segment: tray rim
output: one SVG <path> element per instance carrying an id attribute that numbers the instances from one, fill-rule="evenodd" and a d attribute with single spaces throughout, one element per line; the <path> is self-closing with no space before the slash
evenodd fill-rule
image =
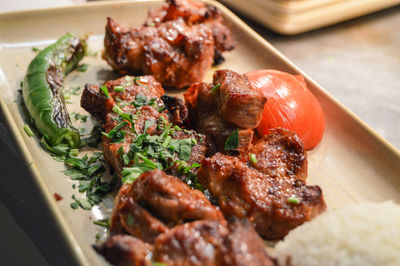
<path id="1" fill-rule="evenodd" d="M 4 114 L 7 124 L 10 128 L 11 132 L 11 136 L 15 141 L 18 150 L 36 184 L 40 191 L 41 195 L 45 200 L 48 209 L 52 214 L 60 234 L 74 256 L 76 261 L 81 265 L 91 265 L 83 252 L 74 235 L 64 219 L 60 209 L 57 205 L 43 178 L 34 162 L 31 153 L 24 144 L 23 133 L 14 120 L 6 102 L 0 93 L 0 109 Z M 288 59 L 266 40 L 221 3 L 211 0 L 197 0 L 207 4 L 215 6 L 219 9 L 234 22 L 236 26 L 241 28 L 263 46 L 269 49 L 284 63 L 297 73 L 303 75 L 308 83 L 310 83 L 317 88 L 317 90 L 345 112 L 351 119 L 383 146 L 383 147 L 400 161 L 400 151 L 388 141 L 381 136 L 365 122 L 326 91 L 311 78 Z M 0 18 L 11 16 L 18 16 L 26 14 L 32 14 L 44 12 L 76 10 L 82 7 L 90 8 L 95 7 L 107 7 L 111 5 L 131 5 L 136 2 L 160 2 L 163 0 L 137 0 L 125 1 L 122 0 L 118 1 L 113 1 L 91 2 L 73 6 L 46 8 L 23 11 L 17 11 L 0 13 Z"/>

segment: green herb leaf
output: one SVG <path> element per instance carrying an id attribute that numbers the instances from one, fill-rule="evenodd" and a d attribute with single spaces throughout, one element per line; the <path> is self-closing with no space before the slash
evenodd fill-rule
<path id="1" fill-rule="evenodd" d="M 116 92 L 125 92 L 124 87 L 122 86 L 114 86 L 113 90 Z"/>
<path id="2" fill-rule="evenodd" d="M 134 76 L 134 84 L 138 86 L 143 86 L 142 82 L 141 84 L 140 81 L 140 77 L 136 76 L 135 78 Z"/>
<path id="3" fill-rule="evenodd" d="M 108 88 L 105 86 L 101 86 L 100 89 L 107 98 L 110 98 L 109 91 L 108 93 Z"/>
<path id="4" fill-rule="evenodd" d="M 108 228 L 110 227 L 110 218 L 104 218 L 106 219 L 96 220 L 92 222 L 96 225 L 97 225 Z"/>
<path id="5" fill-rule="evenodd" d="M 257 164 L 257 159 L 255 154 L 249 153 L 249 158 L 251 162 L 251 163 L 256 164 Z"/>
<path id="6" fill-rule="evenodd" d="M 27 135 L 30 137 L 34 136 L 34 134 L 30 128 L 29 125 L 25 124 L 23 128 Z"/>
<path id="7" fill-rule="evenodd" d="M 291 197 L 287 198 L 287 203 L 295 205 L 297 205 L 301 203 L 301 199 L 294 197 Z"/>
<path id="8" fill-rule="evenodd" d="M 218 83 L 211 89 L 211 93 L 213 94 L 217 92 L 216 91 L 220 88 L 220 85 L 222 84 Z"/>
<path id="9" fill-rule="evenodd" d="M 32 47 L 32 51 L 37 53 L 41 52 L 41 49 L 40 49 L 36 47 Z"/>
<path id="10" fill-rule="evenodd" d="M 107 133 L 102 132 L 103 135 L 110 139 L 114 139 L 116 136 L 116 135 L 119 131 L 120 130 L 126 125 L 129 123 L 125 121 L 123 122 L 122 122 L 118 124 L 111 130 Z M 119 138 L 122 136 L 117 136 L 117 138 Z"/>
<path id="11" fill-rule="evenodd" d="M 239 143 L 239 138 L 238 129 L 236 129 L 236 130 L 232 132 L 230 136 L 226 139 L 224 149 L 227 150 L 232 150 L 238 147 Z"/>
<path id="12" fill-rule="evenodd" d="M 81 64 L 75 69 L 79 72 L 86 72 L 86 70 L 87 70 L 89 65 L 87 64 Z"/>

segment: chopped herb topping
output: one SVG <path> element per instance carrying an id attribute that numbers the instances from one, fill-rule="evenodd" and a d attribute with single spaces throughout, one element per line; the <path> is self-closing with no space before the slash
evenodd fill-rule
<path id="1" fill-rule="evenodd" d="M 123 141 L 125 135 L 125 131 L 121 130 L 124 126 L 128 124 L 129 123 L 125 121 L 116 125 L 112 130 L 107 133 L 102 132 L 103 135 L 108 138 L 114 143 Z"/>
<path id="2" fill-rule="evenodd" d="M 93 221 L 93 224 L 108 228 L 109 228 L 111 223 L 110 218 L 103 218 L 105 219 L 97 220 Z"/>
<path id="3" fill-rule="evenodd" d="M 30 125 L 25 124 L 23 128 L 27 135 L 30 137 L 34 136 L 34 134 L 29 126 Z"/>
<path id="4" fill-rule="evenodd" d="M 77 187 L 79 192 L 85 193 L 86 198 L 77 198 L 73 195 L 74 202 L 70 204 L 72 208 L 82 207 L 81 208 L 89 211 L 96 204 L 100 203 L 107 194 L 112 190 L 116 183 L 116 177 L 112 178 L 109 182 L 102 181 L 102 174 L 105 170 L 102 160 L 102 154 L 98 152 L 89 157 L 85 155 L 81 158 L 75 158 L 69 157 L 64 160 L 64 162 L 68 168 L 63 172 L 73 180 L 78 180 L 79 184 Z"/>
<path id="5" fill-rule="evenodd" d="M 109 89 L 105 86 L 101 86 L 100 89 L 107 98 L 109 99 L 110 97 L 108 90 Z"/>
<path id="6" fill-rule="evenodd" d="M 134 84 L 138 86 L 144 86 L 142 85 L 144 84 L 140 83 L 140 77 L 136 76 L 134 78 Z"/>
<path id="7" fill-rule="evenodd" d="M 257 164 L 257 159 L 255 154 L 250 153 L 249 156 L 250 162 L 253 164 Z"/>
<path id="8" fill-rule="evenodd" d="M 32 47 L 32 51 L 38 53 L 42 50 L 36 47 Z"/>
<path id="9" fill-rule="evenodd" d="M 79 72 L 86 72 L 89 66 L 88 64 L 81 64 L 75 69 Z"/>
<path id="10" fill-rule="evenodd" d="M 150 135 L 146 130 L 153 125 L 154 121 L 145 121 L 144 133 L 136 136 L 136 137 L 130 145 L 127 153 L 121 148 L 118 153 L 125 166 L 122 172 L 122 181 L 125 183 L 131 183 L 143 173 L 155 169 L 167 169 L 175 165 L 180 173 L 185 174 L 190 177 L 187 181 L 193 184 L 197 183 L 195 176 L 191 170 L 199 167 L 200 165 L 196 163 L 190 165 L 186 164 L 189 160 L 193 146 L 197 144 L 196 138 L 176 139 L 173 138 L 173 134 L 177 129 L 182 130 L 178 127 L 172 128 L 172 124 L 168 123 L 162 119 L 161 119 L 163 131 L 160 135 Z"/>
<path id="11" fill-rule="evenodd" d="M 122 86 L 114 86 L 113 90 L 116 92 L 125 92 L 124 87 Z"/>
<path id="12" fill-rule="evenodd" d="M 221 84 L 219 83 L 218 83 L 211 89 L 211 93 L 214 94 L 219 88 Z"/>
<path id="13" fill-rule="evenodd" d="M 288 198 L 287 199 L 287 203 L 291 204 L 296 205 L 300 204 L 301 200 L 301 199 L 294 197 L 290 197 Z"/>
<path id="14" fill-rule="evenodd" d="M 83 123 L 87 122 L 88 115 L 87 117 L 87 115 L 83 115 L 75 112 L 72 112 L 70 116 L 72 121 L 76 121 L 78 120 Z"/>
<path id="15" fill-rule="evenodd" d="M 236 130 L 232 132 L 230 136 L 226 139 L 224 149 L 227 150 L 232 150 L 238 147 L 239 145 L 239 138 L 238 129 L 236 129 Z"/>
<path id="16" fill-rule="evenodd" d="M 81 138 L 80 148 L 87 145 L 91 147 L 97 147 L 97 146 L 101 141 L 102 132 L 102 128 L 101 127 L 97 125 L 98 126 L 94 126 L 89 137 L 85 138 Z"/>

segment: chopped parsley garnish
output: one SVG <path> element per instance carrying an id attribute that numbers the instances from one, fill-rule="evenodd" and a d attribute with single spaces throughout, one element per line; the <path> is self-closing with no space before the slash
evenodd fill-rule
<path id="1" fill-rule="evenodd" d="M 257 164 L 257 159 L 255 154 L 249 153 L 249 158 L 251 163 L 253 164 Z"/>
<path id="2" fill-rule="evenodd" d="M 25 124 L 23 128 L 27 135 L 30 137 L 34 136 L 34 134 L 29 126 L 30 125 Z"/>
<path id="3" fill-rule="evenodd" d="M 132 84 L 132 77 L 128 76 L 125 76 L 125 85 L 127 86 L 131 86 Z"/>
<path id="4" fill-rule="evenodd" d="M 138 86 L 144 86 L 142 85 L 144 84 L 140 83 L 140 77 L 136 76 L 134 78 L 134 84 Z"/>
<path id="5" fill-rule="evenodd" d="M 110 97 L 107 86 L 101 86 L 100 89 L 107 98 L 109 99 Z"/>
<path id="6" fill-rule="evenodd" d="M 177 168 L 179 172 L 188 176 L 192 184 L 197 183 L 195 176 L 191 170 L 199 167 L 201 165 L 197 163 L 190 165 L 186 164 L 189 160 L 193 146 L 197 144 L 196 138 L 174 139 L 173 136 L 174 132 L 178 130 L 183 130 L 178 127 L 172 127 L 172 124 L 168 123 L 162 119 L 159 119 L 163 123 L 158 125 L 164 131 L 159 135 L 151 135 L 146 131 L 150 126 L 154 124 L 154 121 L 146 121 L 143 134 L 136 135 L 136 137 L 130 145 L 127 153 L 121 148 L 118 153 L 125 166 L 122 172 L 122 181 L 125 183 L 131 183 L 143 173 L 155 169 L 167 169 L 173 166 Z"/>
<path id="7" fill-rule="evenodd" d="M 78 120 L 83 123 L 85 123 L 86 122 L 88 117 L 87 115 L 83 115 L 79 113 L 73 112 L 72 112 L 70 116 L 72 121 L 74 121 Z"/>
<path id="8" fill-rule="evenodd" d="M 301 199 L 294 197 L 290 197 L 288 198 L 287 199 L 287 203 L 291 204 L 296 205 L 300 204 L 301 200 Z"/>
<path id="9" fill-rule="evenodd" d="M 211 89 L 211 93 L 214 94 L 219 88 L 221 84 L 219 83 L 218 83 Z"/>
<path id="10" fill-rule="evenodd" d="M 101 127 L 97 125 L 98 126 L 94 126 L 89 137 L 85 138 L 81 138 L 80 148 L 87 145 L 91 147 L 96 147 L 101 141 L 102 132 L 102 128 Z"/>
<path id="11" fill-rule="evenodd" d="M 40 49 L 36 47 L 32 47 L 32 51 L 37 53 L 41 52 L 41 49 Z"/>
<path id="12" fill-rule="evenodd" d="M 93 225 L 94 224 L 104 227 L 109 228 L 111 223 L 110 218 L 103 218 L 105 219 L 97 220 L 93 221 Z"/>
<path id="13" fill-rule="evenodd" d="M 230 136 L 226 139 L 224 149 L 227 150 L 232 150 L 238 147 L 239 145 L 239 138 L 238 129 L 236 129 L 236 130 L 232 132 Z"/>
<path id="14" fill-rule="evenodd" d="M 125 136 L 125 131 L 121 129 L 129 123 L 125 121 L 118 124 L 111 130 L 108 133 L 102 132 L 103 135 L 108 138 L 114 143 L 123 141 Z"/>
<path id="15" fill-rule="evenodd" d="M 102 174 L 105 169 L 102 160 L 102 154 L 98 152 L 89 157 L 86 155 L 81 158 L 74 158 L 70 157 L 65 159 L 64 162 L 68 168 L 63 172 L 73 180 L 78 180 L 79 184 L 77 187 L 79 192 L 85 193 L 86 198 L 78 198 L 73 195 L 74 202 L 70 204 L 72 208 L 82 207 L 81 208 L 89 211 L 96 204 L 100 203 L 107 194 L 112 190 L 116 183 L 116 177 L 112 178 L 109 182 L 102 181 Z"/>
<path id="16" fill-rule="evenodd" d="M 89 66 L 88 64 L 82 64 L 80 65 L 75 69 L 79 72 L 86 72 Z"/>
<path id="17" fill-rule="evenodd" d="M 114 86 L 113 90 L 116 92 L 125 92 L 124 87 L 122 86 Z"/>

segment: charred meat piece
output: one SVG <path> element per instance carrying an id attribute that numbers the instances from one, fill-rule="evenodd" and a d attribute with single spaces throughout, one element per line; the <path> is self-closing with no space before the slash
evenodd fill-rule
<path id="1" fill-rule="evenodd" d="M 110 238 L 102 244 L 94 247 L 97 252 L 105 257 L 105 259 L 114 265 L 121 266 L 148 266 L 152 265 L 152 251 L 153 247 L 151 245 L 131 236 L 125 235 L 115 235 Z"/>
<path id="2" fill-rule="evenodd" d="M 222 211 L 226 217 L 235 216 L 240 218 L 244 217 L 248 217 L 260 235 L 267 239 L 280 239 L 284 236 L 293 228 L 309 220 L 321 212 L 326 208 L 321 189 L 317 186 L 306 186 L 304 182 L 290 178 L 277 178 L 271 177 L 256 170 L 252 169 L 238 158 L 218 153 L 212 157 L 204 159 L 201 167 L 198 172 L 198 178 L 201 183 L 209 189 L 211 194 L 218 199 L 219 205 Z"/>
<path id="3" fill-rule="evenodd" d="M 132 103 L 139 99 L 149 99 L 147 100 L 155 99 L 156 102 L 160 107 L 164 105 L 160 99 L 165 92 L 160 83 L 155 80 L 153 76 L 141 76 L 139 77 L 125 76 L 118 79 L 106 82 L 103 87 L 107 88 L 110 98 L 101 91 L 99 86 L 90 84 L 86 84 L 81 97 L 81 106 L 92 115 L 100 121 L 104 121 L 107 114 L 112 112 L 113 106 L 117 103 L 131 103 L 126 106 L 126 110 L 132 112 L 134 107 Z"/>
<path id="4" fill-rule="evenodd" d="M 232 37 L 229 29 L 224 25 L 222 16 L 216 7 L 207 6 L 200 2 L 196 2 L 188 0 L 167 0 L 167 3 L 162 8 L 151 10 L 145 24 L 146 26 L 155 25 L 168 21 L 175 20 L 181 18 L 189 25 L 204 23 L 209 24 L 212 30 L 215 46 L 215 56 L 221 56 L 223 52 L 232 50 L 236 44 Z"/>
<path id="5" fill-rule="evenodd" d="M 183 99 L 175 97 L 170 96 L 165 94 L 161 98 L 164 104 L 168 110 L 170 114 L 169 119 L 172 123 L 179 126 L 183 126 L 187 124 L 188 122 L 188 110 Z"/>
<path id="6" fill-rule="evenodd" d="M 206 152 L 205 137 L 191 130 L 184 130 L 177 125 L 185 125 L 187 118 L 187 108 L 182 100 L 171 96 L 166 96 L 160 84 L 152 76 L 136 77 L 127 76 L 116 80 L 107 82 L 102 88 L 90 84 L 86 86 L 81 99 L 81 104 L 83 108 L 102 121 L 105 132 L 103 139 L 103 149 L 105 160 L 115 169 L 118 176 L 123 177 L 122 171 L 124 167 L 130 167 L 144 158 L 138 159 L 137 154 L 141 154 L 154 163 L 162 163 L 166 172 L 186 178 L 196 169 L 190 170 L 186 169 L 200 163 Z"/>
<path id="7" fill-rule="evenodd" d="M 144 26 L 133 28 L 123 28 L 112 19 L 108 18 L 104 43 L 105 47 L 104 57 L 114 70 L 122 74 L 131 73 L 138 73 L 151 74 L 166 87 L 171 87 L 180 89 L 187 87 L 195 82 L 200 82 L 214 61 L 215 54 L 219 58 L 222 52 L 233 49 L 234 45 L 230 31 L 222 23 L 222 17 L 216 9 L 207 7 L 202 3 L 193 3 L 189 1 L 169 1 L 167 5 L 158 10 L 150 12 L 150 16 Z"/>
<path id="8" fill-rule="evenodd" d="M 213 80 L 213 84 L 201 83 L 193 84 L 184 95 L 189 112 L 190 126 L 197 131 L 206 135 L 208 141 L 209 155 L 218 151 L 225 152 L 224 145 L 227 138 L 236 130 L 238 130 L 238 145 L 233 150 L 241 152 L 246 152 L 252 147 L 253 134 L 253 130 L 259 123 L 261 119 L 262 111 L 266 101 L 265 95 L 251 87 L 246 76 L 237 73 L 230 70 L 219 70 L 214 73 Z"/>
<path id="9" fill-rule="evenodd" d="M 157 80 L 162 83 L 164 87 L 168 87 L 181 89 L 187 87 L 193 82 L 201 81 L 209 67 L 212 65 L 214 54 L 214 43 L 211 29 L 203 24 L 197 24 L 189 27 L 182 19 L 166 22 L 156 27 L 123 28 L 109 17 L 108 22 L 106 26 L 105 47 L 104 57 L 114 70 L 122 74 L 129 73 L 141 73 L 154 75 Z"/>
<path id="10" fill-rule="evenodd" d="M 268 134 L 256 142 L 249 152 L 249 154 L 244 154 L 240 157 L 243 161 L 247 162 L 249 166 L 270 177 L 285 179 L 292 179 L 305 181 L 307 176 L 307 156 L 302 143 L 295 133 L 282 128 L 276 128 L 270 130 Z M 252 162 L 250 159 L 250 155 L 254 156 Z"/>
<path id="11" fill-rule="evenodd" d="M 167 263 L 169 265 L 266 265 L 266 266 L 275 264 L 267 254 L 263 242 L 249 223 L 237 221 L 226 226 L 226 224 L 219 221 L 210 221 L 204 220 L 185 224 L 175 227 L 166 233 L 159 236 L 155 241 L 154 252 L 155 260 Z"/>
<path id="12" fill-rule="evenodd" d="M 223 243 L 224 239 L 229 233 L 229 231 L 225 224 L 218 221 L 205 221 L 198 221 L 177 226 L 170 230 L 168 233 L 160 235 L 155 242 L 155 260 L 158 261 L 173 265 L 218 265 L 218 258 L 222 257 L 219 250 Z"/>
<path id="13" fill-rule="evenodd" d="M 246 219 L 239 220 L 235 218 L 234 222 L 229 222 L 228 227 L 230 232 L 225 239 L 221 250 L 223 255 L 221 265 L 237 265 L 268 266 L 275 265 L 275 262 L 270 258 L 266 252 L 264 241 L 259 236 L 252 226 L 250 222 Z"/>
<path id="14" fill-rule="evenodd" d="M 121 187 L 114 203 L 113 214 L 112 214 L 110 230 L 113 235 L 118 234 L 125 234 L 127 233 L 149 243 L 153 243 L 155 238 L 160 234 L 165 232 L 169 229 L 164 223 L 154 216 L 148 211 L 135 202 L 133 195 L 133 185 L 128 185 L 126 184 Z"/>
<path id="15" fill-rule="evenodd" d="M 114 205 L 111 228 L 112 233 L 117 234 L 127 232 L 152 244 L 156 236 L 167 231 L 169 226 L 170 227 L 190 221 L 207 219 L 212 220 L 224 220 L 223 216 L 219 209 L 211 204 L 206 198 L 201 191 L 192 189 L 178 178 L 171 176 L 160 170 L 155 170 L 144 173 L 130 185 L 126 184 L 121 188 Z"/>

